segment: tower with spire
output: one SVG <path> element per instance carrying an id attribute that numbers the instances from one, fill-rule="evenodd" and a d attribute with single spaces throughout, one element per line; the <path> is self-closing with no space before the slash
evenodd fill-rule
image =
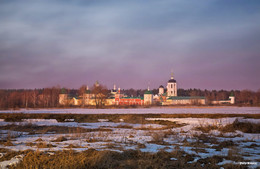
<path id="1" fill-rule="evenodd" d="M 111 95 L 113 95 L 113 98 L 117 92 L 115 83 L 112 90 L 111 88 Z"/>
<path id="2" fill-rule="evenodd" d="M 97 81 L 96 80 L 95 87 L 99 87 L 99 82 Z"/>
<path id="3" fill-rule="evenodd" d="M 171 72 L 171 79 L 168 81 L 167 86 L 167 95 L 168 97 L 177 96 L 177 83 L 173 76 L 173 72 Z"/>

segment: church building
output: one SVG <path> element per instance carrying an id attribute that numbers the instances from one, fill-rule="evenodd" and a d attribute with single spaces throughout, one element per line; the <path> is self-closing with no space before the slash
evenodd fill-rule
<path id="1" fill-rule="evenodd" d="M 167 95 L 168 97 L 172 97 L 177 96 L 177 83 L 175 79 L 173 77 L 173 73 L 171 74 L 171 78 L 168 82 L 167 87 Z"/>
<path id="2" fill-rule="evenodd" d="M 178 96 L 177 93 L 177 82 L 174 78 L 172 72 L 170 80 L 169 79 L 166 88 L 167 86 L 167 90 L 165 94 L 164 92 L 164 88 L 162 85 L 159 87 L 159 91 L 158 95 L 160 98 L 162 106 L 163 105 L 181 105 L 194 104 L 198 104 L 202 105 L 206 104 L 206 100 L 205 97 L 199 96 Z"/>

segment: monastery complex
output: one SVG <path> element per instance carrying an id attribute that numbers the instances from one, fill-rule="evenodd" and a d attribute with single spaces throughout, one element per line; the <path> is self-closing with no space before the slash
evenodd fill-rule
<path id="1" fill-rule="evenodd" d="M 165 89 L 163 85 L 159 86 L 159 93 L 155 94 L 148 88 L 144 93 L 143 97 L 132 97 L 128 96 L 121 92 L 120 88 L 116 89 L 116 85 L 110 92 L 108 97 L 107 95 L 104 102 L 105 105 L 151 105 L 155 103 L 159 103 L 161 105 L 205 105 L 207 102 L 205 97 L 201 96 L 178 96 L 177 91 L 177 81 L 172 76 L 168 81 Z M 62 89 L 61 94 L 59 94 L 59 105 L 71 105 L 78 106 L 82 105 L 86 106 L 91 105 L 93 106 L 97 104 L 95 96 L 87 87 L 85 93 L 80 96 L 76 96 L 68 94 L 65 89 Z M 235 104 L 235 98 L 232 94 L 228 100 L 212 101 L 211 104 Z M 99 86 L 99 82 L 96 82 L 95 86 Z"/>

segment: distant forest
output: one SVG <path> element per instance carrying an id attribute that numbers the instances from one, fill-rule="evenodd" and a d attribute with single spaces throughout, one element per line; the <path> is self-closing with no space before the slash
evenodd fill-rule
<path id="1" fill-rule="evenodd" d="M 52 108 L 61 107 L 59 104 L 59 95 L 61 92 L 61 87 L 51 87 L 53 88 L 35 89 L 26 89 L 8 90 L 0 89 L 0 109 L 4 109 L 33 108 Z M 178 89 L 178 96 L 205 96 L 209 104 L 213 100 L 227 100 L 231 93 L 234 94 L 237 106 L 260 106 L 260 89 L 256 92 L 248 90 L 234 90 L 230 91 L 224 90 L 211 90 L 189 89 Z M 127 89 L 121 90 L 123 94 L 124 93 L 130 96 L 143 96 L 146 89 Z M 79 89 L 67 89 L 68 93 L 74 95 L 78 95 L 78 96 L 82 94 L 82 87 Z M 156 94 L 158 93 L 158 89 L 152 89 L 153 93 Z"/>

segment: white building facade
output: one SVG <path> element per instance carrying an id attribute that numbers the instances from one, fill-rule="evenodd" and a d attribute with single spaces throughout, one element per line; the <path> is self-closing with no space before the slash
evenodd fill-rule
<path id="1" fill-rule="evenodd" d="M 177 96 L 177 83 L 175 79 L 173 77 L 173 75 L 172 75 L 170 80 L 168 81 L 167 86 L 167 96 L 170 97 Z"/>

